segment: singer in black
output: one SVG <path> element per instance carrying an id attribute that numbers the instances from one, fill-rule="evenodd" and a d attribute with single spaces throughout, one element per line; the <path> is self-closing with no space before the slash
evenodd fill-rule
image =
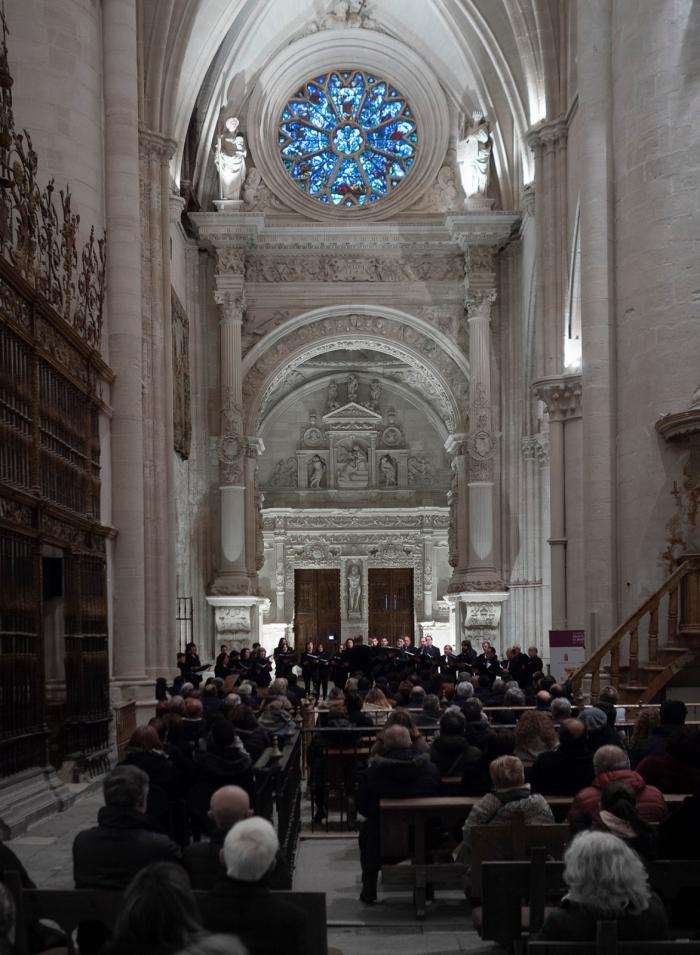
<path id="1" fill-rule="evenodd" d="M 219 678 L 225 679 L 229 672 L 228 668 L 229 664 L 229 658 L 228 647 L 225 643 L 220 646 L 220 652 L 216 658 L 214 670 L 215 676 Z"/>
<path id="2" fill-rule="evenodd" d="M 261 646 L 257 648 L 253 659 L 252 669 L 251 673 L 257 687 L 262 688 L 268 687 L 272 681 L 272 675 L 271 673 L 273 662 L 267 655 L 265 648 Z"/>
<path id="3" fill-rule="evenodd" d="M 305 650 L 301 657 L 300 664 L 305 688 L 305 692 L 307 696 L 311 693 L 312 680 L 315 684 L 317 678 L 315 674 L 318 670 L 316 654 L 315 654 L 313 641 L 308 641 L 305 646 Z"/>
<path id="4" fill-rule="evenodd" d="M 276 678 L 286 678 L 291 674 L 296 652 L 290 649 L 288 642 L 286 638 L 281 638 L 273 653 L 275 664 L 275 674 Z"/>
<path id="5" fill-rule="evenodd" d="M 350 674 L 350 652 L 355 644 L 352 638 L 347 638 L 342 648 L 333 658 L 333 683 L 342 690 Z"/>
<path id="6" fill-rule="evenodd" d="M 321 694 L 324 701 L 327 699 L 330 665 L 330 657 L 323 643 L 319 642 L 316 647 L 317 666 L 315 671 L 313 680 L 315 693 L 317 702 Z"/>
<path id="7" fill-rule="evenodd" d="M 241 651 L 238 663 L 240 668 L 241 675 L 241 679 L 247 679 L 251 676 L 251 672 L 253 664 L 252 650 L 248 647 L 244 647 Z"/>
<path id="8" fill-rule="evenodd" d="M 196 645 L 193 642 L 186 645 L 184 664 L 182 670 L 183 676 L 185 680 L 192 683 L 196 689 L 202 681 L 201 673 L 206 667 L 202 665 L 198 654 Z"/>

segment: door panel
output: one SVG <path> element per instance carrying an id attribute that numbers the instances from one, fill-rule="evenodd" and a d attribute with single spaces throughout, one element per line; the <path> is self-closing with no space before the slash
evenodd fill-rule
<path id="1" fill-rule="evenodd" d="M 331 649 L 338 644 L 340 631 L 340 571 L 331 569 L 325 570 L 295 570 L 295 649 L 302 651 L 308 640 L 327 642 L 329 634 L 335 635 L 335 641 L 331 641 Z"/>
<path id="2" fill-rule="evenodd" d="M 413 568 L 378 568 L 368 570 L 369 594 L 369 636 L 388 637 L 392 643 L 399 635 L 409 635 L 413 640 L 414 630 L 413 584 Z"/>

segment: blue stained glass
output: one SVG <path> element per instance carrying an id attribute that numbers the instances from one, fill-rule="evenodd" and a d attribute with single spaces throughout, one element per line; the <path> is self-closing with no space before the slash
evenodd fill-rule
<path id="1" fill-rule="evenodd" d="M 310 79 L 286 104 L 281 114 L 279 142 L 282 160 L 289 175 L 304 193 L 316 201 L 343 207 L 356 207 L 377 201 L 392 192 L 409 171 L 417 152 L 418 138 L 412 113 L 401 94 L 383 79 L 356 70 L 342 69 Z"/>

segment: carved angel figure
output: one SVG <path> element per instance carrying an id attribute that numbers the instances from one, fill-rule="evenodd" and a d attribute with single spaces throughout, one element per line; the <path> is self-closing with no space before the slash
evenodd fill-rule
<path id="1" fill-rule="evenodd" d="M 356 402 L 359 384 L 357 376 L 352 372 L 347 379 L 347 394 L 348 402 Z"/>
<path id="2" fill-rule="evenodd" d="M 397 472 L 398 468 L 396 459 L 389 454 L 385 454 L 380 458 L 379 465 L 380 470 L 384 487 L 397 487 Z"/>
<path id="3" fill-rule="evenodd" d="M 309 473 L 308 486 L 311 488 L 321 488 L 324 478 L 327 466 L 324 460 L 318 455 L 314 455 L 309 464 Z"/>
<path id="4" fill-rule="evenodd" d="M 215 164 L 219 173 L 220 183 L 220 198 L 227 200 L 238 200 L 246 175 L 246 163 L 247 149 L 244 137 L 236 134 L 240 125 L 237 117 L 230 117 L 225 124 L 225 131 L 217 137 Z"/>
<path id="5" fill-rule="evenodd" d="M 327 399 L 327 411 L 333 411 L 339 407 L 338 398 L 338 386 L 335 381 L 331 381 L 328 386 Z"/>
<path id="6" fill-rule="evenodd" d="M 460 167 L 462 183 L 466 196 L 486 195 L 488 185 L 491 148 L 490 126 L 488 122 L 480 111 L 475 111 L 470 120 L 466 117 L 464 133 L 457 146 L 457 161 Z"/>

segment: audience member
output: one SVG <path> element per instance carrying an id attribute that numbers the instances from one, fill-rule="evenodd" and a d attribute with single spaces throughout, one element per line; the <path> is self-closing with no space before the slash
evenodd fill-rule
<path id="1" fill-rule="evenodd" d="M 493 731 L 491 725 L 483 712 L 483 705 L 480 699 L 475 697 L 467 701 L 461 708 L 466 722 L 465 734 L 468 741 L 473 745 L 483 751 L 487 744 L 489 737 L 493 735 Z"/>
<path id="2" fill-rule="evenodd" d="M 437 767 L 442 777 L 462 776 L 470 763 L 478 762 L 481 757 L 481 751 L 469 743 L 465 736 L 466 721 L 462 713 L 455 708 L 451 708 L 443 714 L 439 724 L 440 730 L 439 734 L 434 738 L 430 747 L 430 758 Z"/>
<path id="3" fill-rule="evenodd" d="M 422 712 L 416 716 L 415 722 L 418 729 L 432 729 L 438 726 L 441 718 L 441 713 L 439 697 L 433 693 L 428 693 L 424 698 L 422 706 Z"/>
<path id="4" fill-rule="evenodd" d="M 231 712 L 229 719 L 250 758 L 254 764 L 271 744 L 271 737 L 267 730 L 259 724 L 251 708 L 240 702 Z"/>
<path id="5" fill-rule="evenodd" d="M 686 705 L 681 700 L 666 700 L 661 704 L 659 712 L 659 725 L 652 728 L 647 738 L 637 743 L 632 750 L 631 763 L 633 768 L 647 756 L 660 756 L 665 755 L 669 740 L 679 736 L 685 723 L 687 712 Z"/>
<path id="6" fill-rule="evenodd" d="M 397 725 L 402 726 L 408 730 L 411 740 L 412 748 L 418 753 L 423 753 L 427 754 L 429 751 L 429 745 L 425 737 L 421 734 L 414 721 L 410 713 L 400 708 L 391 712 L 388 717 L 386 722 L 384 731 L 378 733 L 377 738 L 371 750 L 371 756 L 383 756 L 385 752 L 385 736 L 386 730 L 391 726 Z"/>
<path id="7" fill-rule="evenodd" d="M 665 755 L 647 756 L 637 764 L 637 771 L 646 782 L 657 787 L 664 793 L 693 793 L 700 785 L 700 730 L 685 728 L 678 736 L 669 739 Z"/>
<path id="8" fill-rule="evenodd" d="M 608 704 L 602 703 L 599 705 L 586 707 L 580 712 L 579 717 L 586 727 L 587 733 L 587 742 L 589 750 L 592 754 L 603 745 L 616 745 L 626 750 L 626 745 L 623 737 L 615 728 L 615 708 Z"/>
<path id="9" fill-rule="evenodd" d="M 185 697 L 184 704 L 183 731 L 186 739 L 194 746 L 206 731 L 207 725 L 203 715 L 203 706 L 200 700 L 190 697 Z M 183 685 L 183 692 L 185 688 Z"/>
<path id="10" fill-rule="evenodd" d="M 252 797 L 254 790 L 254 781 L 251 759 L 231 723 L 219 717 L 214 723 L 206 740 L 206 747 L 195 752 L 195 764 L 197 768 L 199 789 L 207 790 L 206 801 L 208 805 L 210 795 L 223 785 L 237 785 L 245 789 Z"/>
<path id="11" fill-rule="evenodd" d="M 404 726 L 395 723 L 386 727 L 383 734 L 383 750 L 381 755 L 371 757 L 367 771 L 360 781 L 358 792 L 357 809 L 366 819 L 360 826 L 359 841 L 362 870 L 362 884 L 361 901 L 373 903 L 377 896 L 377 879 L 380 866 L 379 846 L 378 811 L 380 798 L 399 798 L 433 796 L 440 792 L 440 773 L 426 753 L 416 752 L 409 730 Z"/>
<path id="12" fill-rule="evenodd" d="M 224 840 L 222 852 L 226 876 L 217 882 L 201 903 L 203 921 L 207 929 L 217 932 L 231 932 L 240 938 L 251 955 L 306 955 L 305 922 L 303 915 L 281 896 L 272 892 L 267 881 L 274 866 L 279 848 L 277 836 L 271 824 L 261 817 L 250 817 L 239 822 L 231 828 Z"/>
<path id="13" fill-rule="evenodd" d="M 570 718 L 572 709 L 571 701 L 564 697 L 559 697 L 551 701 L 550 710 L 550 715 L 554 724 L 559 724 L 565 720 Z"/>
<path id="14" fill-rule="evenodd" d="M 99 810 L 97 827 L 82 831 L 76 836 L 73 846 L 74 879 L 76 888 L 110 889 L 123 890 L 138 871 L 153 862 L 179 860 L 181 851 L 167 836 L 152 829 L 146 811 L 149 783 L 146 773 L 134 766 L 117 766 L 104 780 L 103 787 L 105 806 Z"/>
<path id="15" fill-rule="evenodd" d="M 527 710 L 521 714 L 515 728 L 515 755 L 519 758 L 525 767 L 531 766 L 538 755 L 543 752 L 549 752 L 556 748 L 559 740 L 551 718 L 542 712 Z"/>
<path id="16" fill-rule="evenodd" d="M 575 797 L 568 815 L 569 820 L 581 815 L 588 815 L 595 825 L 599 819 L 602 790 L 612 782 L 623 783 L 635 794 L 637 811 L 642 819 L 648 822 L 657 822 L 665 818 L 667 811 L 663 795 L 656 787 L 647 785 L 642 777 L 630 768 L 630 761 L 626 752 L 614 745 L 606 745 L 597 750 L 593 758 L 594 778 L 591 785 L 580 790 Z"/>
<path id="17" fill-rule="evenodd" d="M 622 782 L 609 782 L 602 790 L 598 820 L 592 827 L 601 831 L 606 831 L 621 838 L 645 860 L 652 860 L 656 854 L 656 840 L 655 829 L 639 815 L 639 804 L 635 793 L 630 786 Z"/>
<path id="18" fill-rule="evenodd" d="M 559 746 L 555 750 L 539 754 L 533 764 L 531 771 L 531 781 L 533 790 L 546 795 L 572 796 L 592 783 L 594 775 L 592 756 L 587 747 L 585 725 L 578 719 L 569 719 L 562 723 L 559 732 Z"/>
<path id="19" fill-rule="evenodd" d="M 127 887 L 123 897 L 121 909 L 114 926 L 112 940 L 100 950 L 100 955 L 175 955 L 182 947 L 199 938 L 204 934 L 197 905 L 187 875 L 179 865 L 167 862 L 159 862 L 148 866 L 137 873 Z"/>
<path id="20" fill-rule="evenodd" d="M 510 730 L 501 730 L 489 733 L 481 758 L 478 762 L 467 764 L 462 778 L 461 791 L 464 795 L 475 796 L 482 796 L 491 791 L 492 787 L 490 772 L 491 763 L 502 755 L 513 755 L 515 744 L 514 733 Z"/>
<path id="21" fill-rule="evenodd" d="M 616 920 L 618 929 L 618 937 L 623 940 L 666 938 L 667 920 L 665 910 L 661 901 L 649 888 L 647 873 L 639 856 L 620 839 L 610 833 L 596 832 L 584 832 L 577 835 L 565 854 L 564 880 L 568 889 L 560 908 L 550 911 L 540 932 L 534 936 L 534 940 L 577 941 L 595 940 L 598 920 Z"/>
<path id="22" fill-rule="evenodd" d="M 239 786 L 224 786 L 213 794 L 210 801 L 209 816 L 213 826 L 209 839 L 192 843 L 183 850 L 183 863 L 189 875 L 193 889 L 209 890 L 226 874 L 221 856 L 224 840 L 227 834 L 236 824 L 252 815 L 249 794 Z M 274 866 L 268 879 L 269 887 L 275 889 L 289 888 L 292 879 L 283 852 L 278 851 Z"/>
<path id="23" fill-rule="evenodd" d="M 370 715 L 375 725 L 382 726 L 386 721 L 388 715 L 391 711 L 392 707 L 384 692 L 376 686 L 370 689 L 364 698 L 363 705 L 363 711 Z"/>
<path id="24" fill-rule="evenodd" d="M 505 755 L 494 760 L 490 767 L 490 775 L 494 791 L 485 795 L 472 809 L 465 823 L 463 831 L 463 846 L 467 853 L 470 849 L 471 830 L 474 826 L 495 825 L 510 825 L 516 815 L 522 817 L 526 825 L 554 824 L 554 817 L 552 811 L 542 795 L 531 792 L 530 784 L 526 783 L 523 764 L 516 756 Z"/>
<path id="25" fill-rule="evenodd" d="M 615 707 L 615 723 L 621 723 L 625 722 L 626 714 L 626 708 L 618 705 L 619 699 L 618 689 L 610 684 L 602 689 L 599 695 L 599 702 L 609 704 Z"/>

